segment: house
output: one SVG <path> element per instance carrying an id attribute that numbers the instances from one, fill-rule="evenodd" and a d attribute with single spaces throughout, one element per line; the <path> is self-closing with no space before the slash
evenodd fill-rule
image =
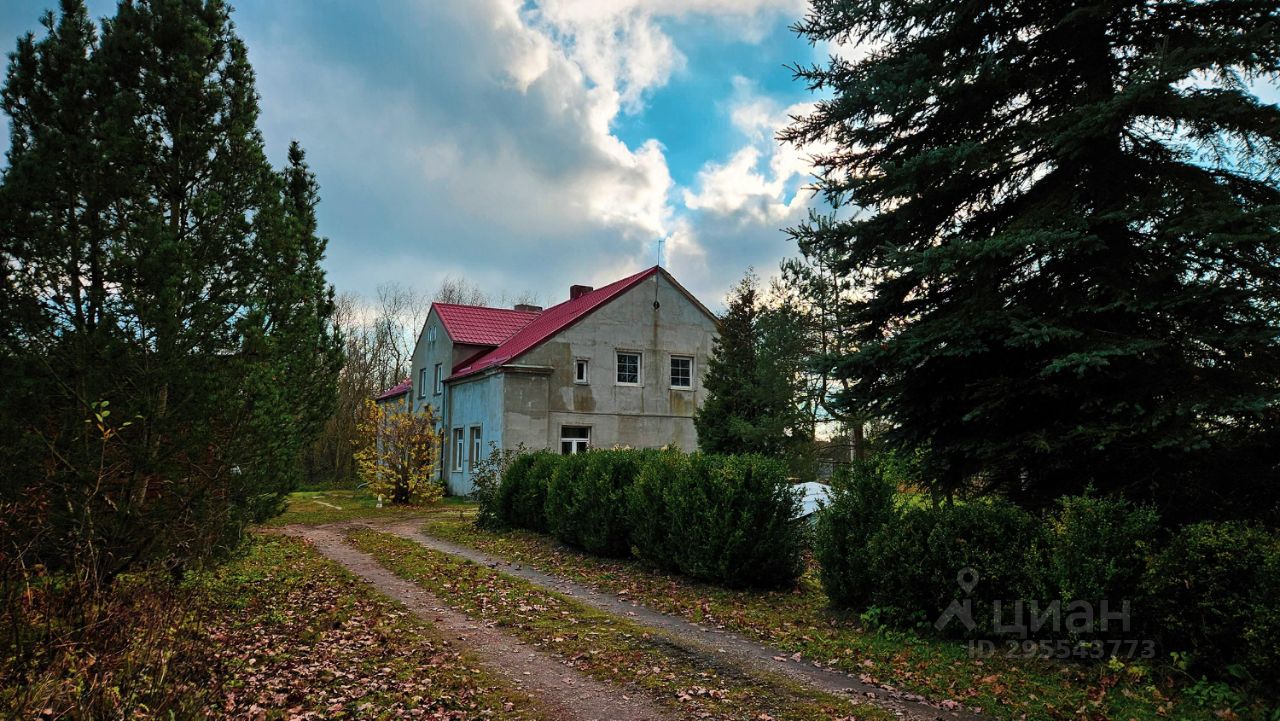
<path id="1" fill-rule="evenodd" d="M 472 491 L 474 465 L 490 453 L 490 443 L 499 448 L 553 449 L 562 453 L 576 453 L 591 447 L 661 447 L 669 444 L 692 450 L 698 443 L 692 417 L 705 398 L 701 382 L 717 331 L 715 317 L 665 270 L 657 266 L 599 288 L 572 285 L 567 301 L 545 309 L 524 304 L 508 309 L 438 303 L 432 305 L 414 349 L 411 401 L 416 412 L 429 405 L 439 418 L 443 439 L 441 474 L 451 494 L 464 495 Z"/>

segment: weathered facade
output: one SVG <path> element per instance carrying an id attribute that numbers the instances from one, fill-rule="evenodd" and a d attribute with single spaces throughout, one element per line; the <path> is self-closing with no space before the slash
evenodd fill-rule
<path id="1" fill-rule="evenodd" d="M 494 448 L 548 448 L 569 454 L 590 447 L 697 447 L 693 416 L 705 397 L 701 382 L 715 337 L 715 317 L 664 270 L 656 267 L 596 290 L 575 285 L 568 301 L 544 310 L 528 308 L 514 310 L 434 305 L 415 347 L 412 397 L 416 410 L 430 404 L 437 414 L 444 439 L 442 474 L 452 494 L 470 493 L 475 463 Z"/>

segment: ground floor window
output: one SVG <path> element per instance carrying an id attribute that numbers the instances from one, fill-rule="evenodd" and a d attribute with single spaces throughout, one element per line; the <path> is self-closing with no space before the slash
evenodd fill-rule
<path id="1" fill-rule="evenodd" d="M 465 452 L 463 428 L 453 428 L 452 469 L 455 471 L 462 471 Z"/>
<path id="2" fill-rule="evenodd" d="M 561 435 L 561 450 L 562 454 L 573 454 L 585 452 L 588 449 L 590 441 L 590 428 L 578 426 L 562 426 Z"/>
<path id="3" fill-rule="evenodd" d="M 470 437 L 471 455 L 469 461 L 469 468 L 473 470 L 483 455 L 483 448 L 481 427 L 477 426 L 473 426 L 470 430 Z"/>

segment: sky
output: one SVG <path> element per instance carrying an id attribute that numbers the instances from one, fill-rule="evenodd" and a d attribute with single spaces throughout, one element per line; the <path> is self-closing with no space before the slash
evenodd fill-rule
<path id="1" fill-rule="evenodd" d="M 786 67 L 856 50 L 810 45 L 788 28 L 805 14 L 802 0 L 241 0 L 233 17 L 257 74 L 262 113 L 260 123 L 272 162 L 282 166 L 290 139 L 300 140 L 321 186 L 320 231 L 330 240 L 326 269 L 337 290 L 370 297 L 381 283 L 395 282 L 430 293 L 445 276 L 466 279 L 496 298 L 533 293 L 544 306 L 566 300 L 570 284 L 601 285 L 654 264 L 661 239 L 667 269 L 714 310 L 749 266 L 767 279 L 782 259 L 799 253 L 783 230 L 798 223 L 818 201 L 810 191 L 809 151 L 777 144 L 773 135 L 816 100 Z M 0 41 L 10 50 L 19 34 L 39 30 L 38 17 L 55 0 L 4 0 L 0 5 Z M 97 18 L 114 12 L 114 0 L 88 0 Z M 1274 83 L 1257 88 L 1264 99 L 1280 102 Z M 7 119 L 0 112 L 0 147 L 8 147 Z"/>
<path id="2" fill-rule="evenodd" d="M 824 60 L 832 48 L 810 45 L 788 28 L 804 14 L 804 0 L 385 0 L 373 3 L 338 0 L 240 0 L 232 16 L 257 74 L 262 129 L 271 161 L 281 166 L 291 138 L 302 142 L 321 187 L 320 232 L 330 239 L 326 269 L 337 290 L 371 296 L 381 283 L 396 282 L 430 292 L 447 275 L 467 279 L 496 298 L 532 291 L 545 306 L 565 300 L 571 284 L 601 285 L 655 264 L 660 239 L 666 268 L 713 309 L 750 265 L 767 278 L 782 260 L 799 252 L 782 230 L 804 218 L 813 203 L 807 151 L 776 143 L 774 134 L 815 99 L 785 66 Z M 0 40 L 9 52 L 20 33 L 39 31 L 38 17 L 54 0 L 6 0 L 0 4 Z M 95 18 L 113 13 L 112 0 L 89 0 Z M 0 113 L 0 144 L 7 148 L 7 119 Z"/>

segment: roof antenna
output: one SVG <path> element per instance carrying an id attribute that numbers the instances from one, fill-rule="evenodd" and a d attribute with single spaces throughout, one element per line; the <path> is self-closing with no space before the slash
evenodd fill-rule
<path id="1" fill-rule="evenodd" d="M 659 238 L 657 241 L 657 266 L 662 268 L 663 264 L 663 253 L 664 247 L 666 240 L 665 238 Z"/>

